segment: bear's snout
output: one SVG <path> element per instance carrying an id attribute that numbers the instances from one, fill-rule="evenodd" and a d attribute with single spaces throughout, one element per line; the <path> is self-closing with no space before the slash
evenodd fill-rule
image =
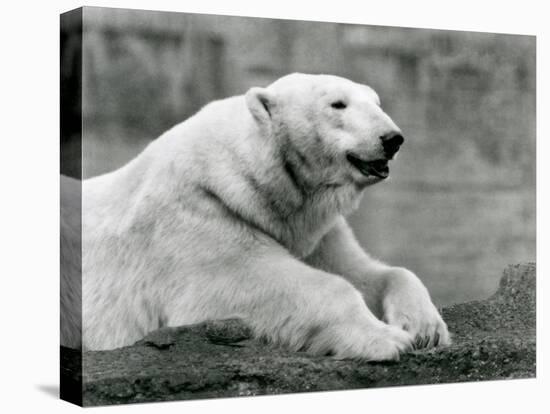
<path id="1" fill-rule="evenodd" d="M 392 131 L 380 137 L 382 144 L 385 156 L 390 159 L 397 153 L 400 147 L 404 143 L 404 139 L 400 132 L 396 131 Z"/>

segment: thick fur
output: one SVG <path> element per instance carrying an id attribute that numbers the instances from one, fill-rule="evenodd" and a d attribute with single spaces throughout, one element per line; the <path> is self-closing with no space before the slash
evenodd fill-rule
<path id="1" fill-rule="evenodd" d="M 377 360 L 395 358 L 410 346 L 416 335 L 425 338 L 423 345 L 447 344 L 450 338 L 447 329 L 420 280 L 408 270 L 389 266 L 374 260 L 359 247 L 344 217 L 356 208 L 364 189 L 380 179 L 363 175 L 345 159 L 349 150 L 371 161 L 384 155 L 379 137 L 398 128 L 380 107 L 378 97 L 372 89 L 335 76 L 295 74 L 283 77 L 265 89 L 253 88 L 245 95 L 213 102 L 151 143 L 138 157 L 117 171 L 84 181 L 82 202 L 83 300 L 83 346 L 87 349 L 110 349 L 131 344 L 156 328 L 197 323 L 205 320 L 234 317 L 247 321 L 258 336 L 294 349 L 321 354 Z M 345 109 L 335 109 L 330 104 L 338 99 L 346 103 Z"/>
<path id="2" fill-rule="evenodd" d="M 73 348 L 80 348 L 82 335 L 82 294 L 81 277 L 82 273 L 81 264 L 81 186 L 79 181 L 65 176 L 61 176 L 60 183 L 60 251 L 61 272 L 60 289 L 61 296 L 60 307 L 60 321 L 61 341 L 63 345 Z"/>

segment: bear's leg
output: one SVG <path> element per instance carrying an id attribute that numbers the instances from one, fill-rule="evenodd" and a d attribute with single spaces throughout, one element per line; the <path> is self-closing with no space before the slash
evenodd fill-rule
<path id="1" fill-rule="evenodd" d="M 210 319 L 238 317 L 242 319 L 253 328 L 256 335 L 295 350 L 302 350 L 317 354 L 329 354 L 339 358 L 358 358 L 368 360 L 396 359 L 401 351 L 405 351 L 412 346 L 412 337 L 401 329 L 382 322 L 370 312 L 358 291 L 347 281 L 340 277 L 312 268 L 282 251 L 252 257 L 230 267 L 224 267 L 223 274 L 206 276 L 195 281 L 194 292 L 200 291 L 201 295 L 174 291 L 173 301 L 166 306 L 170 326 Z"/>
<path id="2" fill-rule="evenodd" d="M 350 281 L 362 293 L 366 303 L 376 316 L 391 325 L 397 326 L 407 331 L 414 336 L 418 347 L 442 345 L 448 345 L 450 341 L 449 333 L 446 325 L 432 301 L 426 288 L 415 274 L 404 268 L 389 266 L 372 258 L 360 247 L 346 221 L 342 216 L 336 224 L 324 237 L 312 255 L 306 259 L 308 263 L 317 268 L 340 275 Z"/>

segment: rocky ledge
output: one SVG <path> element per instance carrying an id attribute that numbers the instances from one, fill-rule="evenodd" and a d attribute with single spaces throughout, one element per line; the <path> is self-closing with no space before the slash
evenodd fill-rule
<path id="1" fill-rule="evenodd" d="M 132 346 L 110 351 L 85 352 L 82 357 L 83 406 L 155 401 L 239 396 L 379 387 L 534 377 L 536 372 L 535 263 L 512 265 L 505 270 L 497 292 L 489 299 L 450 306 L 441 310 L 453 336 L 453 345 L 443 348 L 416 351 L 403 355 L 398 362 L 373 363 L 348 360 L 339 361 L 328 357 L 315 357 L 273 348 L 251 339 L 249 330 L 238 321 L 214 321 L 198 325 L 158 330 Z M 61 354 L 65 362 L 65 375 L 70 375 L 71 350 L 64 349 Z"/>

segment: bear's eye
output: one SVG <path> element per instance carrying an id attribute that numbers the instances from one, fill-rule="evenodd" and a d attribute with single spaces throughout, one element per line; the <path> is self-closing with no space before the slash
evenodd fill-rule
<path id="1" fill-rule="evenodd" d="M 332 108 L 337 109 L 345 109 L 347 107 L 346 103 L 341 100 L 340 100 L 333 102 L 331 105 Z"/>

